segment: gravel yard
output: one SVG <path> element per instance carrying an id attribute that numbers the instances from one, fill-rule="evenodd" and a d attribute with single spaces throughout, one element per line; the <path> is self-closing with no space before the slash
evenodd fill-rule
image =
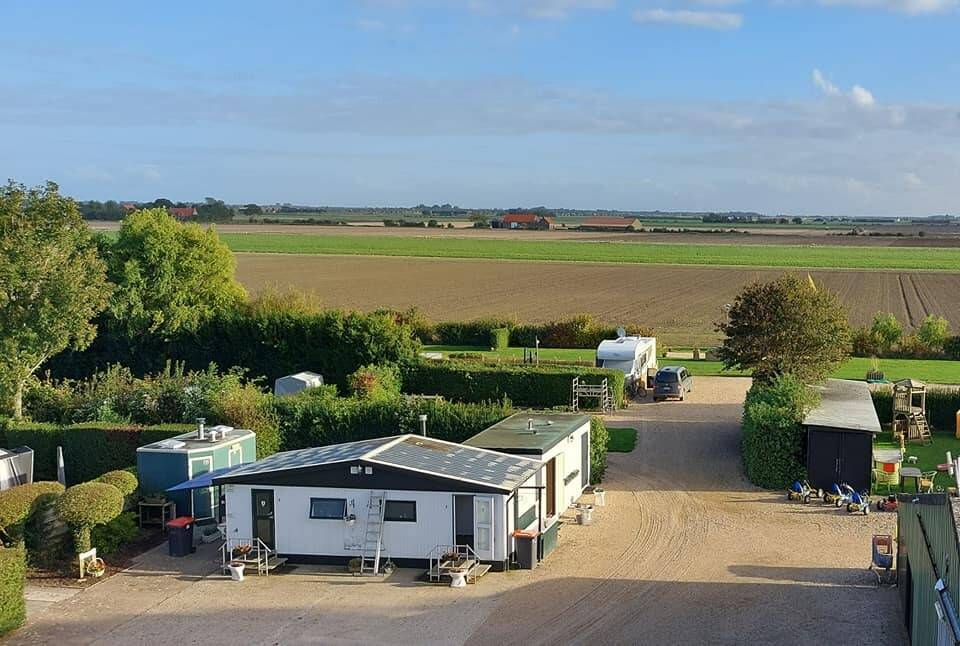
<path id="1" fill-rule="evenodd" d="M 895 590 L 875 588 L 868 572 L 870 535 L 895 530 L 895 514 L 852 516 L 831 507 L 786 502 L 782 493 L 758 490 L 743 480 L 738 449 L 740 406 L 748 379 L 701 378 L 686 402 L 640 403 L 609 418 L 611 426 L 638 428 L 637 446 L 630 454 L 611 454 L 607 480 L 607 507 L 597 509 L 593 526 L 568 525 L 562 530 L 558 549 L 536 570 L 487 575 L 479 584 L 460 590 L 422 585 L 413 580 L 419 572 L 400 570 L 387 580 L 360 579 L 305 566 L 267 578 L 252 577 L 237 585 L 213 572 L 213 551 L 177 561 L 154 549 L 129 570 L 67 599 L 34 607 L 28 626 L 6 639 L 9 644 L 230 644 L 383 643 L 424 644 L 657 643 L 906 644 Z"/>

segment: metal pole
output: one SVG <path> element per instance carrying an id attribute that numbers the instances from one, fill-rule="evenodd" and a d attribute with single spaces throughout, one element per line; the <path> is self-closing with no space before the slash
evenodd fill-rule
<path id="1" fill-rule="evenodd" d="M 427 426 L 426 428 L 427 420 L 427 414 L 420 414 L 418 418 L 420 423 L 421 431 L 422 436 L 427 437 Z"/>

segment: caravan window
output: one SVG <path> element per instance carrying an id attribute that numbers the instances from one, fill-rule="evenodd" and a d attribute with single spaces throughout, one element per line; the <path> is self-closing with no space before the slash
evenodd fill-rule
<path id="1" fill-rule="evenodd" d="M 310 519 L 330 519 L 341 520 L 346 517 L 346 499 L 326 498 L 310 498 Z"/>
<path id="2" fill-rule="evenodd" d="M 416 501 L 400 501 L 388 500 L 385 505 L 384 516 L 384 521 L 403 522 L 417 522 Z"/>
<path id="3" fill-rule="evenodd" d="M 633 371 L 634 363 L 632 360 L 616 361 L 618 360 L 603 360 L 603 368 L 615 370 L 628 374 Z"/>

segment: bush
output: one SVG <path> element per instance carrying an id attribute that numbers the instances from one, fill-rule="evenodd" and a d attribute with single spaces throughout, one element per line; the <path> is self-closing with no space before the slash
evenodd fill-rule
<path id="1" fill-rule="evenodd" d="M 951 336 L 944 344 L 944 353 L 947 359 L 954 360 L 960 360 L 960 336 Z"/>
<path id="2" fill-rule="evenodd" d="M 138 486 L 138 481 L 136 476 L 126 470 L 113 470 L 105 473 L 95 479 L 96 482 L 101 482 L 115 486 L 121 493 L 125 497 L 129 496 L 135 492 Z"/>
<path id="3" fill-rule="evenodd" d="M 609 438 L 608 432 L 602 418 L 594 416 L 591 418 L 590 435 L 590 480 L 591 484 L 599 484 L 605 475 L 607 455 L 607 446 Z"/>
<path id="4" fill-rule="evenodd" d="M 504 350 L 509 347 L 510 331 L 508 328 L 495 328 L 490 331 L 490 346 L 491 350 Z"/>
<path id="5" fill-rule="evenodd" d="M 88 551 L 91 547 L 91 528 L 109 522 L 122 513 L 124 501 L 121 492 L 115 486 L 99 482 L 86 482 L 68 488 L 57 501 L 56 509 L 59 517 L 73 529 L 75 549 L 77 553 Z"/>
<path id="6" fill-rule="evenodd" d="M 943 317 L 930 314 L 926 316 L 920 327 L 917 331 L 917 339 L 932 353 L 941 353 L 945 344 L 950 339 L 950 323 Z"/>
<path id="7" fill-rule="evenodd" d="M 139 535 L 137 516 L 134 512 L 124 512 L 104 524 L 95 526 L 91 530 L 91 543 L 97 550 L 99 556 L 115 553 L 125 544 L 136 539 Z"/>
<path id="8" fill-rule="evenodd" d="M 801 422 L 806 413 L 815 405 L 816 397 L 800 380 L 788 375 L 773 378 L 770 382 L 755 382 L 746 395 L 742 425 L 742 456 L 747 477 L 753 484 L 767 488 L 787 488 L 794 480 L 803 479 L 806 474 L 806 447 Z"/>
<path id="9" fill-rule="evenodd" d="M 401 391 L 401 384 L 399 370 L 393 365 L 368 365 L 360 368 L 348 377 L 348 388 L 351 395 L 363 399 L 381 401 L 399 398 Z"/>
<path id="10" fill-rule="evenodd" d="M 21 547 L 9 548 L 0 547 L 0 636 L 21 626 L 26 619 L 26 607 L 24 595 L 26 564 L 25 550 Z"/>
<path id="11" fill-rule="evenodd" d="M 616 327 L 599 323 L 591 315 L 583 314 L 565 320 L 543 323 L 520 323 L 513 319 L 502 317 L 492 317 L 463 322 L 438 322 L 428 335 L 421 327 L 418 331 L 418 337 L 425 342 L 447 345 L 481 346 L 492 345 L 491 336 L 493 330 L 504 328 L 509 329 L 509 345 L 516 347 L 534 347 L 538 338 L 542 348 L 580 348 L 595 349 L 601 340 L 617 338 Z M 653 331 L 649 328 L 635 324 L 626 326 L 629 333 L 652 337 Z"/>
<path id="12" fill-rule="evenodd" d="M 58 482 L 35 482 L 0 491 L 0 531 L 5 537 L 5 542 L 9 544 L 15 544 L 23 541 L 24 527 L 27 521 L 36 508 L 39 498 L 49 494 L 61 494 L 65 488 Z"/>
<path id="13" fill-rule="evenodd" d="M 403 374 L 403 386 L 406 393 L 440 395 L 458 401 L 472 402 L 495 401 L 507 398 L 516 405 L 543 408 L 571 405 L 572 380 L 578 376 L 587 383 L 598 383 L 606 377 L 616 407 L 621 407 L 624 401 L 624 374 L 617 371 L 594 368 L 562 366 L 495 365 L 449 361 L 424 361 L 407 364 Z"/>

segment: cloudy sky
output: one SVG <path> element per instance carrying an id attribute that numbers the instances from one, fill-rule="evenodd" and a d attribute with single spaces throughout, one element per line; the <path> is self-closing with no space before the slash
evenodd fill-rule
<path id="1" fill-rule="evenodd" d="M 32 185 L 51 178 L 77 198 L 191 200 L 213 195 L 231 202 L 288 202 L 363 206 L 448 202 L 475 207 L 538 205 L 590 208 L 689 210 L 756 210 L 769 213 L 876 214 L 960 213 L 960 0 L 318 0 L 314 2 L 37 2 L 6 2 L 0 28 L 0 168 L 6 176 Z"/>

